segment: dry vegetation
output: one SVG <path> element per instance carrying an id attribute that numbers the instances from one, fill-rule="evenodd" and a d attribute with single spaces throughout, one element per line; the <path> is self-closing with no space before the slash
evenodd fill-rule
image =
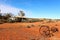
<path id="1" fill-rule="evenodd" d="M 0 40 L 60 40 L 60 19 L 56 20 L 58 19 L 53 20 L 51 19 L 45 19 L 44 17 L 44 19 L 30 18 L 18 18 L 15 20 L 10 20 L 9 17 L 10 19 L 12 15 L 11 14 L 1 15 L 0 13 Z M 22 12 L 20 13 L 23 13 L 22 16 L 26 15 Z M 23 21 L 21 20 L 24 19 Z"/>
<path id="2" fill-rule="evenodd" d="M 60 40 L 59 37 L 60 39 L 60 21 L 56 22 L 50 22 L 49 20 L 48 24 L 45 19 L 44 21 L 40 22 L 31 22 L 33 23 L 26 22 L 22 22 L 12 23 L 8 23 L 0 24 L 0 40 L 54 40 L 55 37 L 57 39 L 55 40 Z"/>

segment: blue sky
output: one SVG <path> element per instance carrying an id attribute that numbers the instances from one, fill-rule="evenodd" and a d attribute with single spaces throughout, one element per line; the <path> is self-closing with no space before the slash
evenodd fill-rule
<path id="1" fill-rule="evenodd" d="M 4 6 L 4 5 L 9 7 L 9 6 L 13 8 L 25 10 L 23 11 L 26 11 L 26 16 L 28 17 L 41 18 L 52 18 L 56 19 L 54 18 L 59 19 L 60 17 L 60 0 L 0 0 L 0 4 Z M 16 14 L 18 11 L 15 13 Z M 6 8 L 7 8 L 7 7 L 6 6 Z M 16 10 L 15 9 L 15 11 L 16 11 Z"/>

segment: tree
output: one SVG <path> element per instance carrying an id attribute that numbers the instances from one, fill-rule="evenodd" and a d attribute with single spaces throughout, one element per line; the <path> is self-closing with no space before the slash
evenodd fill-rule
<path id="1" fill-rule="evenodd" d="M 20 18 L 19 17 L 20 21 L 24 21 L 24 17 L 25 15 L 24 11 L 19 11 L 19 14 L 17 14 L 21 17 Z"/>
<path id="2" fill-rule="evenodd" d="M 8 19 L 13 16 L 12 13 L 5 13 L 3 16 L 7 19 Z"/>
<path id="3" fill-rule="evenodd" d="M 0 9 L 0 20 L 2 18 L 2 14 Z"/>
<path id="4" fill-rule="evenodd" d="M 2 14 L 0 12 L 0 20 L 2 18 Z"/>
<path id="5" fill-rule="evenodd" d="M 25 13 L 22 11 L 20 11 L 19 16 L 23 17 L 24 15 L 25 17 Z"/>

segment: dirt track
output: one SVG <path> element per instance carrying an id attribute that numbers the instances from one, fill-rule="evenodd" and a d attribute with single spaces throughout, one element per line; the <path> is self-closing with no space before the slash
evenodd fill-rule
<path id="1" fill-rule="evenodd" d="M 0 40 L 44 40 L 39 38 L 43 38 L 40 33 L 39 30 L 40 26 L 43 25 L 47 25 L 51 28 L 52 27 L 57 27 L 59 31 L 59 32 L 54 33 L 54 36 L 53 36 L 49 38 L 44 39 L 47 40 L 60 40 L 60 22 L 48 23 L 44 23 L 37 22 L 33 23 L 8 23 L 0 24 Z"/>

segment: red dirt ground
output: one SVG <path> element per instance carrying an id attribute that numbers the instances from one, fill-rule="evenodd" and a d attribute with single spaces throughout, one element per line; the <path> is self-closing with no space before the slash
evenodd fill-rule
<path id="1" fill-rule="evenodd" d="M 38 25 L 47 25 L 51 28 L 52 27 L 57 27 L 59 31 L 59 32 L 53 34 L 55 35 L 49 38 L 44 39 L 47 40 L 60 40 L 60 22 L 56 22 L 52 23 L 53 22 L 49 23 L 44 22 L 46 23 L 42 22 L 35 22 L 33 23 L 8 23 L 0 24 L 0 40 L 44 40 L 43 39 L 45 37 L 41 36 L 40 32 L 39 34 L 39 30 L 40 26 Z M 31 28 L 28 28 L 29 25 Z M 32 25 L 33 25 L 33 26 L 32 27 Z M 42 38 L 42 39 L 41 39 L 41 38 Z"/>

